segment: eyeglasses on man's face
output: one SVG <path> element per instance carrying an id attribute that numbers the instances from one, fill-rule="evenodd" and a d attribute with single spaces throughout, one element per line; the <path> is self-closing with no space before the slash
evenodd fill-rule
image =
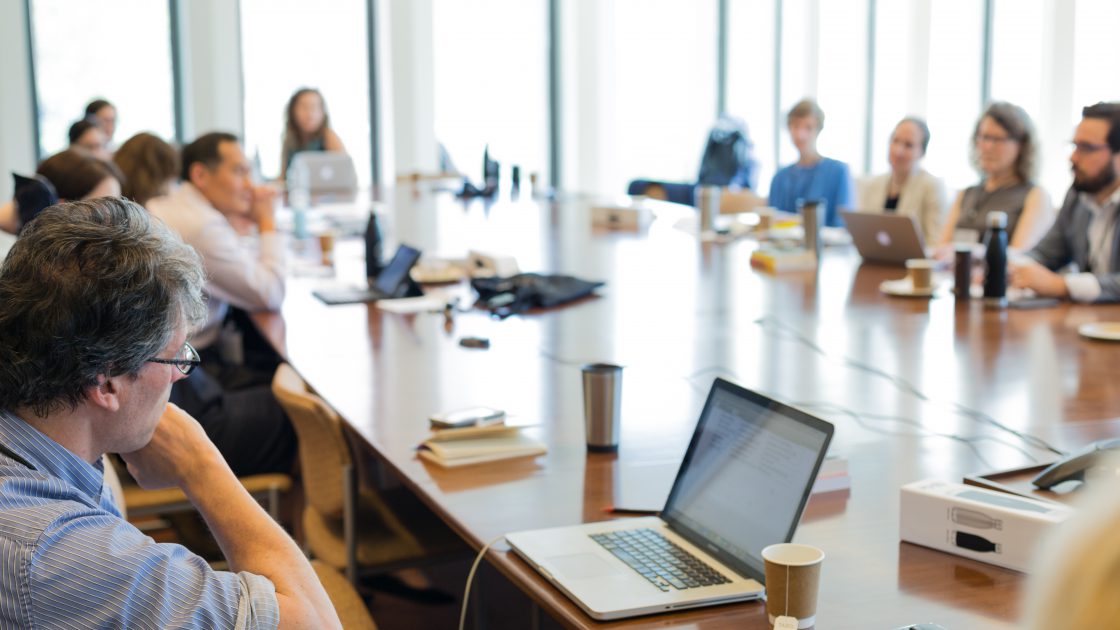
<path id="1" fill-rule="evenodd" d="M 170 359 L 154 358 L 149 359 L 146 361 L 155 363 L 173 365 L 184 375 L 188 375 L 197 367 L 201 364 L 200 356 L 194 348 L 188 343 L 185 343 L 175 357 Z"/>
<path id="2" fill-rule="evenodd" d="M 1099 144 L 1077 141 L 1071 141 L 1071 145 L 1075 153 L 1085 155 L 1105 150 L 1111 147 L 1107 144 Z"/>

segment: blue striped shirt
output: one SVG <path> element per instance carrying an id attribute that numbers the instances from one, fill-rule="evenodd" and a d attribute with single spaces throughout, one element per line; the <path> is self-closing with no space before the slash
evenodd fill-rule
<path id="1" fill-rule="evenodd" d="M 102 461 L 92 466 L 11 413 L 0 411 L 0 630 L 11 628 L 277 628 L 280 614 L 273 584 L 266 578 L 248 573 L 213 571 L 205 561 L 180 545 L 156 543 L 122 518 L 103 479 Z"/>

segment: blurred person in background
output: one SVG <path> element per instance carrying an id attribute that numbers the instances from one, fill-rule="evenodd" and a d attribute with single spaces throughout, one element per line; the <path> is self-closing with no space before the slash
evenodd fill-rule
<path id="1" fill-rule="evenodd" d="M 802 99 L 787 113 L 787 126 L 790 137 L 799 154 L 798 161 L 779 170 L 772 179 L 769 195 L 769 205 L 785 212 L 798 212 L 805 202 L 822 201 L 826 204 L 823 224 L 827 226 L 843 226 L 838 211 L 854 209 L 854 190 L 848 165 L 843 162 L 822 156 L 817 149 L 817 140 L 824 126 L 824 112 L 813 99 Z"/>
<path id="2" fill-rule="evenodd" d="M 158 137 L 150 133 L 143 132 L 134 136 L 121 145 L 114 154 L 113 159 L 125 176 L 125 184 L 122 189 L 122 195 L 145 207 L 150 199 L 170 194 L 180 175 L 180 162 L 178 150 Z"/>
<path id="3" fill-rule="evenodd" d="M 931 244 L 941 237 L 941 226 L 948 204 L 943 182 L 929 173 L 920 164 L 926 153 L 930 139 L 930 132 L 925 120 L 915 117 L 906 117 L 898 123 L 891 134 L 888 159 L 891 169 L 889 173 L 871 177 L 861 182 L 859 198 L 859 210 L 863 212 L 895 213 L 913 218 L 925 243 Z"/>
<path id="4" fill-rule="evenodd" d="M 86 106 L 85 115 L 88 118 L 92 117 L 96 119 L 106 136 L 106 145 L 110 150 L 114 147 L 113 140 L 117 124 L 117 112 L 116 107 L 107 100 L 99 98 L 92 101 Z"/>
<path id="5" fill-rule="evenodd" d="M 1053 221 L 1053 212 L 1048 195 L 1035 181 L 1038 149 L 1036 132 L 1030 118 L 1022 108 L 1006 102 L 991 103 L 978 121 L 973 134 L 972 162 L 981 176 L 981 182 L 960 192 L 951 207 L 939 240 L 938 258 L 952 257 L 952 243 L 978 243 L 987 231 L 987 214 L 997 211 L 1006 213 L 1010 248 L 1022 251 L 1028 249 L 1040 239 Z"/>
<path id="6" fill-rule="evenodd" d="M 301 88 L 292 95 L 286 107 L 286 123 L 282 147 L 281 179 L 286 181 L 288 169 L 295 154 L 307 151 L 323 151 L 346 152 L 342 142 L 331 127 L 326 105 L 321 93 L 315 88 Z"/>
<path id="7" fill-rule="evenodd" d="M 181 236 L 201 256 L 206 272 L 207 317 L 205 322 L 189 338 L 203 360 L 203 367 L 173 386 L 171 400 L 197 419 L 237 475 L 290 471 L 295 457 L 296 438 L 292 426 L 271 393 L 271 380 L 279 359 L 244 313 L 280 309 L 285 293 L 283 244 L 276 230 L 274 211 L 275 191 L 267 186 L 253 186 L 251 168 L 237 136 L 222 132 L 207 133 L 184 147 L 181 155 L 182 183 L 170 195 L 151 198 L 145 207 Z M 258 234 L 254 242 L 242 238 L 234 225 L 248 225 Z"/>
<path id="8" fill-rule="evenodd" d="M 96 118 L 89 117 L 77 121 L 71 125 L 68 132 L 69 148 L 81 148 L 102 159 L 108 160 L 112 157 L 107 147 L 108 138 Z"/>
<path id="9" fill-rule="evenodd" d="M 51 156 L 41 163 L 32 177 L 15 175 L 15 193 L 12 201 L 0 207 L 0 229 L 10 234 L 17 234 L 22 227 L 47 207 L 61 201 L 74 201 L 106 196 L 120 196 L 124 177 L 116 166 L 80 148 L 71 148 Z"/>

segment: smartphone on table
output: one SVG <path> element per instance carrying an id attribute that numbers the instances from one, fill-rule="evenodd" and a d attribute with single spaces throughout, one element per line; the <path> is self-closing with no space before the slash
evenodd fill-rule
<path id="1" fill-rule="evenodd" d="M 504 411 L 490 407 L 481 406 L 434 414 L 430 418 L 431 427 L 439 429 L 468 427 L 482 424 L 489 424 L 501 421 L 506 415 Z"/>

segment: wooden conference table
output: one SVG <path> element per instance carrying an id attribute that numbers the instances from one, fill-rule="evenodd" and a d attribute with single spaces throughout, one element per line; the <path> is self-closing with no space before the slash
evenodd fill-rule
<path id="1" fill-rule="evenodd" d="M 1118 347 L 1078 337 L 1078 324 L 1120 319 L 1120 307 L 1067 305 L 1041 310 L 985 310 L 979 301 L 957 303 L 948 291 L 933 299 L 890 298 L 877 291 L 880 281 L 901 276 L 901 269 L 863 266 L 850 247 L 827 251 L 818 272 L 759 273 L 748 266 L 754 242 L 704 243 L 674 224 L 685 214 L 666 210 L 642 233 L 593 230 L 588 203 L 460 202 L 443 193 L 405 188 L 390 201 L 389 252 L 400 239 L 432 254 L 463 257 L 468 249 L 514 255 L 523 270 L 560 272 L 608 282 L 598 296 L 558 309 L 498 321 L 480 313 L 400 315 L 384 313 L 372 305 L 324 306 L 309 294 L 324 278 L 292 277 L 282 314 L 257 316 L 258 324 L 316 390 L 340 412 L 360 440 L 475 549 L 509 532 L 612 518 L 605 510 L 621 475 L 680 460 L 713 377 L 720 376 L 802 407 L 837 424 L 831 452 L 849 458 L 851 491 L 814 497 L 794 538 L 826 550 L 818 612 L 821 628 L 889 628 L 930 620 L 951 628 L 1012 628 L 1017 616 L 1024 575 L 898 541 L 899 486 L 926 477 L 960 482 L 963 475 L 1051 460 L 1056 456 L 986 422 L 987 417 L 1068 450 L 1092 439 L 1120 434 L 1120 384 L 1112 371 Z M 413 449 L 429 433 L 426 419 L 432 412 L 478 405 L 504 408 L 550 446 L 546 456 L 450 471 L 419 461 Z M 740 604 L 598 625 L 499 542 L 487 559 L 555 619 L 567 627 L 769 628 L 763 603 Z M 622 436 L 618 455 L 588 454 L 584 446 L 580 364 L 599 360 L 624 365 Z M 356 240 L 338 246 L 336 267 L 340 281 L 362 277 L 361 244 Z M 490 350 L 463 349 L 457 341 L 467 335 L 491 338 Z M 452 290 L 469 296 L 465 283 Z"/>

